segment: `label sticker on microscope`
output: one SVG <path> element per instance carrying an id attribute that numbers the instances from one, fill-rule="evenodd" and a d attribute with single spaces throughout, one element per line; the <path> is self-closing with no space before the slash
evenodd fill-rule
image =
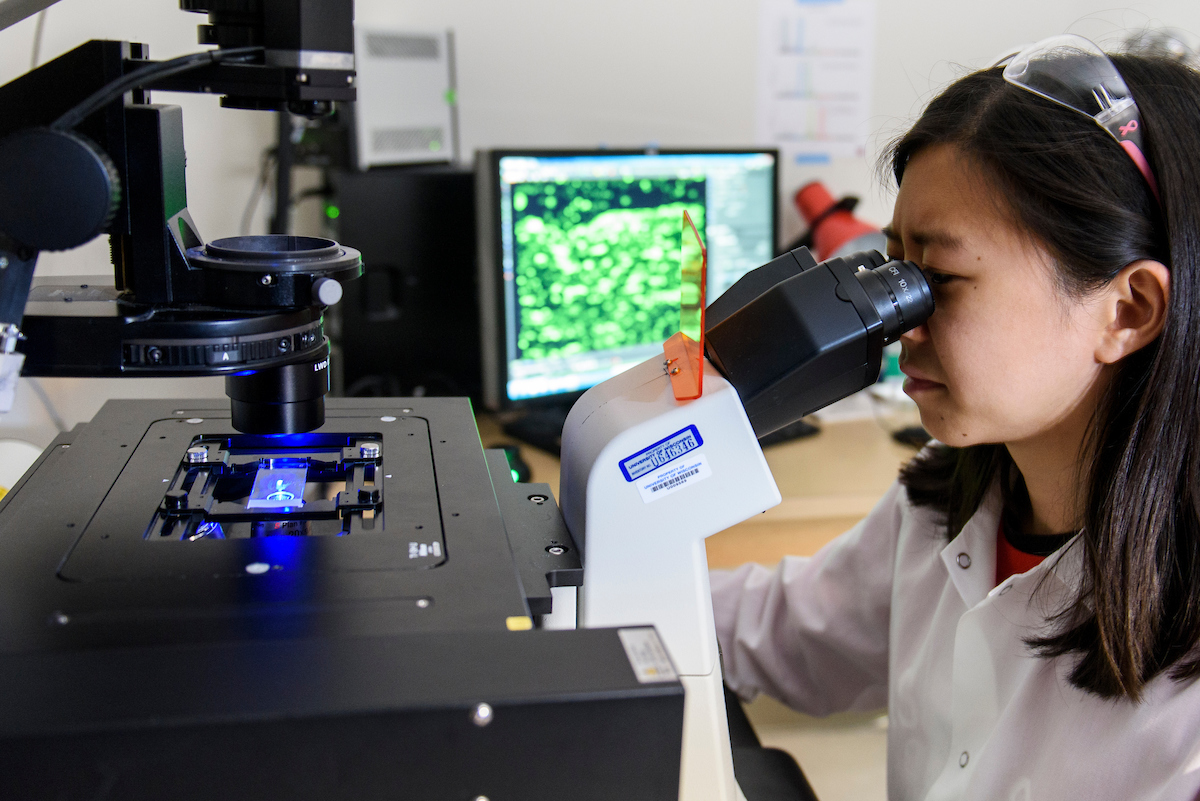
<path id="1" fill-rule="evenodd" d="M 627 482 L 632 482 L 702 446 L 704 441 L 695 425 L 690 425 L 620 461 L 619 466 Z"/>
<path id="2" fill-rule="evenodd" d="M 639 683 L 656 683 L 678 681 L 678 676 L 655 629 L 651 627 L 618 629 L 618 635 L 634 673 Z"/>
<path id="3" fill-rule="evenodd" d="M 637 487 L 644 502 L 649 503 L 662 498 L 690 484 L 704 480 L 712 474 L 705 456 L 695 452 L 645 476 L 637 482 Z"/>
<path id="4" fill-rule="evenodd" d="M 414 559 L 432 556 L 436 558 L 440 558 L 442 554 L 441 543 L 437 541 L 430 543 L 426 543 L 410 542 L 408 549 L 408 559 Z"/>

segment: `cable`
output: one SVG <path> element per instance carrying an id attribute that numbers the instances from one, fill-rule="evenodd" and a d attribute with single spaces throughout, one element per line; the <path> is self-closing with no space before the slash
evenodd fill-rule
<path id="1" fill-rule="evenodd" d="M 165 78 L 210 64 L 233 60 L 244 61 L 262 52 L 263 48 L 258 46 L 223 50 L 216 50 L 186 55 L 167 61 L 145 65 L 101 88 L 62 115 L 49 127 L 59 131 L 70 130 L 96 111 L 115 100 L 127 92 Z"/>
<path id="2" fill-rule="evenodd" d="M 307 189 L 306 189 L 292 196 L 290 200 L 289 207 L 293 207 L 302 201 L 316 197 L 327 197 L 331 196 L 333 192 L 333 188 L 327 184 Z"/>
<path id="3" fill-rule="evenodd" d="M 263 152 L 258 179 L 243 211 L 240 229 L 240 235 L 245 236 L 249 235 L 252 221 L 262 195 L 267 185 L 270 181 L 271 166 L 275 159 L 274 148 L 267 148 Z"/>
<path id="4" fill-rule="evenodd" d="M 37 14 L 31 58 L 31 70 L 36 68 L 40 59 L 40 51 L 43 38 L 44 28 L 48 9 L 44 9 Z"/>

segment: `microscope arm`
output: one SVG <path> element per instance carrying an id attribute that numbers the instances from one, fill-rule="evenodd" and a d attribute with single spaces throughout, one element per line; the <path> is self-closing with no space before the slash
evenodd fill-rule
<path id="1" fill-rule="evenodd" d="M 562 435 L 561 507 L 570 532 L 583 553 L 584 581 L 579 591 L 578 618 L 580 628 L 654 624 L 685 688 L 684 745 L 679 798 L 688 801 L 734 801 L 738 798 L 727 728 L 704 541 L 709 536 L 778 504 L 781 498 L 735 388 L 705 360 L 704 393 L 699 399 L 677 402 L 661 357 L 647 361 L 588 391 L 570 411 Z"/>
<path id="2" fill-rule="evenodd" d="M 237 237 L 205 243 L 187 211 L 182 113 L 178 107 L 149 104 L 146 86 L 174 91 L 221 93 L 223 106 L 317 115 L 355 97 L 352 0 L 293 0 L 248 11 L 236 0 L 180 0 L 183 10 L 209 12 L 209 24 L 200 26 L 200 41 L 220 48 L 164 62 L 152 62 L 144 45 L 106 41 L 89 42 L 0 88 L 0 160 L 0 256 L 16 269 L 0 275 L 0 352 L 15 353 L 0 366 L 0 409 L 7 375 L 13 377 L 19 339 L 26 375 L 86 376 L 225 375 L 236 429 L 259 433 L 294 432 L 320 426 L 328 383 L 328 343 L 322 325 L 322 310 L 341 298 L 340 282 L 362 275 L 360 254 L 329 240 L 305 237 Z M 71 249 L 105 232 L 110 235 L 114 280 L 106 287 L 94 279 L 39 284 L 31 278 L 38 251 Z"/>

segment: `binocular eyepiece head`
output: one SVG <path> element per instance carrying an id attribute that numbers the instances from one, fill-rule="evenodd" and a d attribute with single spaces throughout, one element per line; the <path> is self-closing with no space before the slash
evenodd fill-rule
<path id="1" fill-rule="evenodd" d="M 817 263 L 806 248 L 797 248 L 747 274 L 707 308 L 706 347 L 707 356 L 737 390 L 757 436 L 763 436 L 877 381 L 884 346 L 927 320 L 934 310 L 934 299 L 923 273 L 914 262 L 890 260 L 871 250 Z"/>

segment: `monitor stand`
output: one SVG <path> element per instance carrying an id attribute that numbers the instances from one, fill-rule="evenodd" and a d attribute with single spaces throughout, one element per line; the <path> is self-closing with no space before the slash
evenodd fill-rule
<path id="1" fill-rule="evenodd" d="M 571 404 L 562 404 L 530 409 L 517 419 L 503 425 L 502 429 L 506 434 L 552 454 L 560 457 L 562 432 Z"/>

